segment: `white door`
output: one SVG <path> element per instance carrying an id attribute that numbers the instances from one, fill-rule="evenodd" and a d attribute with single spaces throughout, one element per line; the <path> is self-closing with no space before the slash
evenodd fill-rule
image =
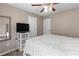
<path id="1" fill-rule="evenodd" d="M 30 30 L 29 36 L 32 37 L 38 36 L 37 35 L 37 18 L 29 16 L 28 19 L 29 26 Z"/>
<path id="2" fill-rule="evenodd" d="M 47 18 L 43 20 L 43 34 L 51 34 L 51 19 L 49 18 Z"/>

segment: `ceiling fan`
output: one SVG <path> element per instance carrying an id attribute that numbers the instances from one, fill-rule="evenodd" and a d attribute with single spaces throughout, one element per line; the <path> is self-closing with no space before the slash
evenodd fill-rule
<path id="1" fill-rule="evenodd" d="M 42 4 L 32 4 L 32 6 L 42 6 L 42 8 L 40 12 L 41 14 L 44 10 L 45 11 L 47 12 L 47 8 L 48 8 L 53 11 L 57 11 L 56 10 L 54 7 L 54 5 L 58 4 L 60 3 L 44 3 Z"/>

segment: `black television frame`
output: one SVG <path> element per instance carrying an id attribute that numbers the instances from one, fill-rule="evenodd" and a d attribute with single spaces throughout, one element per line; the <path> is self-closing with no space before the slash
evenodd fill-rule
<path id="1" fill-rule="evenodd" d="M 27 23 L 16 23 L 16 32 L 20 33 L 24 33 L 29 32 L 29 24 Z"/>

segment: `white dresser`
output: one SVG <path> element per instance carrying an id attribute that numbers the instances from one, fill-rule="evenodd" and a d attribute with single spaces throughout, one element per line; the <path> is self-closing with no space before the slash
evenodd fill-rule
<path id="1" fill-rule="evenodd" d="M 29 37 L 29 33 L 18 33 L 18 45 L 19 43 L 18 47 L 20 51 L 23 51 L 25 45 L 26 39 L 27 41 Z"/>

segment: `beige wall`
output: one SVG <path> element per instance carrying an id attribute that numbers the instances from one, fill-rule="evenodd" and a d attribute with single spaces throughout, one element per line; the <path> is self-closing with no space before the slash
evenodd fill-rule
<path id="1" fill-rule="evenodd" d="M 12 39 L 10 40 L 4 41 L 0 41 L 0 53 L 2 53 L 9 50 L 17 48 L 17 40 L 15 40 L 16 36 L 16 23 L 19 22 L 27 23 L 27 17 L 30 16 L 37 17 L 38 21 L 37 19 L 37 31 L 38 35 L 41 35 L 43 30 L 43 26 L 42 28 L 43 22 L 42 17 L 28 12 L 21 10 L 17 8 L 15 8 L 5 4 L 0 4 L 0 15 L 5 16 L 10 16 L 11 18 L 11 35 Z"/>
<path id="2" fill-rule="evenodd" d="M 51 16 L 52 20 L 52 33 L 57 34 L 61 34 L 74 37 L 79 37 L 79 9 L 75 9 L 71 10 L 58 13 L 56 13 Z"/>

